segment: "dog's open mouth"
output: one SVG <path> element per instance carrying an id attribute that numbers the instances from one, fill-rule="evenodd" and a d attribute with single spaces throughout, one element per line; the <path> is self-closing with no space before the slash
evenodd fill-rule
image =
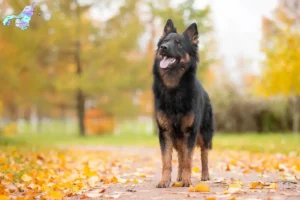
<path id="1" fill-rule="evenodd" d="M 174 63 L 176 62 L 176 58 L 169 57 L 165 56 L 163 56 L 162 60 L 160 62 L 160 67 L 164 69 L 168 68 L 170 66 Z"/>

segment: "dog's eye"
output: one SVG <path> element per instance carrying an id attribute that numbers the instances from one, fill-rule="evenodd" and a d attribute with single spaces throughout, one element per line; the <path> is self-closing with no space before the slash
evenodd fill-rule
<path id="1" fill-rule="evenodd" d="M 177 40 L 176 39 L 175 43 L 177 46 L 181 46 L 181 43 Z"/>

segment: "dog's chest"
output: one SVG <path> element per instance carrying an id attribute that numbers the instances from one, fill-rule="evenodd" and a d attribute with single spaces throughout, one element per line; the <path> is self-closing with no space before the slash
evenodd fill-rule
<path id="1" fill-rule="evenodd" d="M 179 93 L 167 93 L 162 95 L 159 101 L 159 110 L 162 110 L 167 113 L 174 118 L 174 121 L 176 121 L 180 120 L 181 115 L 187 113 L 192 110 L 192 97 L 186 93 L 182 92 L 177 92 Z"/>
<path id="2" fill-rule="evenodd" d="M 157 121 L 159 126 L 168 133 L 170 134 L 174 134 L 175 138 L 184 136 L 183 135 L 183 133 L 189 132 L 191 127 L 193 126 L 195 117 L 193 112 L 185 113 L 187 114 L 168 115 L 168 114 L 161 111 L 160 111 L 156 113 L 156 115 Z"/>

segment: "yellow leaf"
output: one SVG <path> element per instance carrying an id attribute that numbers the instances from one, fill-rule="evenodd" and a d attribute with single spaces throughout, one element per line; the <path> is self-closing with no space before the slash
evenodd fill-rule
<path id="1" fill-rule="evenodd" d="M 118 183 L 119 182 L 117 177 L 115 176 L 113 176 L 111 180 L 112 183 Z"/>
<path id="2" fill-rule="evenodd" d="M 190 192 L 195 192 L 195 189 L 191 184 L 188 190 Z"/>
<path id="3" fill-rule="evenodd" d="M 9 200 L 9 197 L 4 195 L 0 195 L 0 200 Z"/>
<path id="4" fill-rule="evenodd" d="M 197 173 L 200 171 L 198 167 L 193 167 L 192 172 Z"/>
<path id="5" fill-rule="evenodd" d="M 265 187 L 264 186 L 261 182 L 250 182 L 250 189 L 254 189 L 261 188 L 261 189 Z"/>
<path id="6" fill-rule="evenodd" d="M 182 185 L 182 182 L 174 182 L 172 185 L 172 187 L 182 187 L 183 183 Z"/>
<path id="7" fill-rule="evenodd" d="M 24 182 L 28 182 L 32 180 L 32 177 L 26 174 L 23 174 L 21 178 Z"/>
<path id="8" fill-rule="evenodd" d="M 229 194 L 236 193 L 240 191 L 242 186 L 240 185 L 242 184 L 235 183 L 234 184 L 230 184 L 227 190 L 223 192 L 226 194 Z"/>
<path id="9" fill-rule="evenodd" d="M 55 199 L 60 199 L 64 196 L 60 193 L 55 191 L 49 191 L 48 193 L 50 197 L 54 198 Z"/>
<path id="10" fill-rule="evenodd" d="M 141 173 L 139 176 L 142 178 L 146 178 L 146 174 Z"/>
<path id="11" fill-rule="evenodd" d="M 278 187 L 278 183 L 274 183 L 276 182 L 265 185 L 265 188 L 270 189 L 277 189 Z"/>
<path id="12" fill-rule="evenodd" d="M 89 177 L 96 176 L 97 176 L 97 173 L 93 171 L 91 171 L 91 170 L 87 164 L 86 164 L 84 168 L 84 172 L 85 176 Z"/>
<path id="13" fill-rule="evenodd" d="M 196 187 L 195 185 L 194 191 L 195 189 L 195 192 L 210 192 L 210 190 L 209 186 L 203 183 L 199 183 Z"/>
<path id="14" fill-rule="evenodd" d="M 133 179 L 132 182 L 135 183 L 142 183 L 143 181 L 144 180 Z"/>

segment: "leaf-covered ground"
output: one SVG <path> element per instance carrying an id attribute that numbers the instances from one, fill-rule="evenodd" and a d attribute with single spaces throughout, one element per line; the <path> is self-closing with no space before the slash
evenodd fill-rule
<path id="1" fill-rule="evenodd" d="M 48 150 L 8 147 L 1 149 L 0 158 L 0 200 L 7 199 L 112 199 L 188 199 L 281 199 L 300 199 L 300 156 L 292 152 L 288 155 L 280 154 L 263 154 L 246 152 L 213 150 L 210 154 L 210 164 L 211 182 L 200 182 L 200 149 L 195 149 L 194 164 L 192 180 L 193 186 L 189 188 L 182 188 L 179 183 L 174 182 L 177 169 L 177 162 L 175 152 L 173 158 L 173 186 L 165 189 L 154 188 L 160 178 L 161 163 L 159 149 L 155 148 L 129 147 L 113 147 L 79 146 L 68 149 L 56 149 Z"/>

